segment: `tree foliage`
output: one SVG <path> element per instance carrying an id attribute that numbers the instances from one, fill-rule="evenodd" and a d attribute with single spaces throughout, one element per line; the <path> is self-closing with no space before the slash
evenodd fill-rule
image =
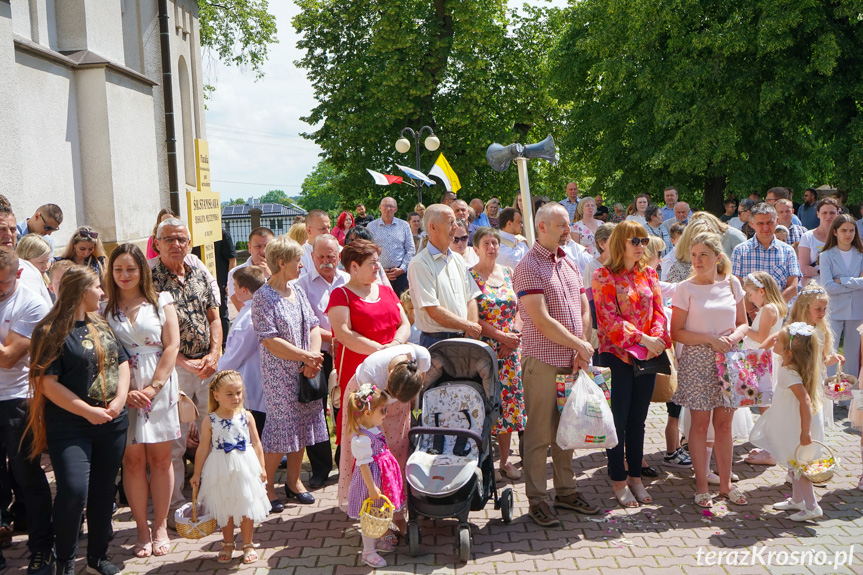
<path id="1" fill-rule="evenodd" d="M 463 198 L 500 196 L 510 202 L 519 186 L 515 167 L 502 174 L 493 172 L 484 158 L 489 143 L 536 142 L 552 132 L 558 139 L 564 131 L 559 106 L 549 94 L 544 80 L 549 52 L 556 31 L 564 26 L 556 9 L 530 9 L 523 18 L 506 12 L 506 0 L 469 1 L 465 0 L 297 0 L 302 12 L 293 21 L 302 38 L 298 45 L 306 54 L 297 64 L 306 69 L 319 103 L 305 119 L 315 129 L 306 135 L 323 149 L 322 155 L 341 177 L 334 185 L 345 208 L 360 200 L 374 206 L 383 195 L 392 195 L 399 201 L 402 212 L 410 211 L 416 201 L 416 189 L 406 186 L 376 187 L 365 169 L 400 175 L 395 163 L 415 167 L 413 143 L 408 155 L 398 155 L 393 146 L 403 127 L 431 126 L 441 141 L 441 149 L 464 185 Z M 552 169 L 537 162 L 530 165 L 534 188 L 555 187 L 547 193 L 561 197 L 567 173 L 571 179 L 574 165 L 565 154 L 563 165 Z M 436 202 L 444 190 L 437 186 L 423 189 L 426 203 Z M 438 155 L 423 150 L 421 169 L 427 172 Z"/>
<path id="2" fill-rule="evenodd" d="M 278 42 L 276 19 L 268 10 L 268 0 L 198 0 L 201 46 L 213 50 L 222 62 L 228 65 L 249 67 L 260 79 L 263 75 L 262 67 L 268 56 L 269 45 Z"/>
<path id="3" fill-rule="evenodd" d="M 766 0 L 703 2 L 696 0 L 582 0 L 567 10 L 568 27 L 554 50 L 551 80 L 554 94 L 569 106 L 566 136 L 561 145 L 584 158 L 587 172 L 596 177 L 594 189 L 624 200 L 641 191 L 656 192 L 674 183 L 695 203 L 720 211 L 723 194 L 761 192 L 777 184 L 799 189 L 825 182 L 860 189 L 862 126 L 858 117 L 861 83 L 860 1 L 823 2 Z"/>
<path id="4" fill-rule="evenodd" d="M 270 190 L 258 199 L 260 203 L 275 203 L 287 206 L 294 205 L 295 201 L 291 198 L 287 196 L 283 190 Z"/>
<path id="5" fill-rule="evenodd" d="M 341 199 L 338 190 L 338 182 L 343 178 L 328 161 L 321 161 L 316 165 L 314 170 L 304 180 L 302 184 L 302 192 L 298 201 L 299 205 L 308 212 L 314 209 L 320 209 L 331 212 L 331 217 L 338 214 Z"/>

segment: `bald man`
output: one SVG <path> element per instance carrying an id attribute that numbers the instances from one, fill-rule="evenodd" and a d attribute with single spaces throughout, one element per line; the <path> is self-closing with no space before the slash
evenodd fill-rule
<path id="1" fill-rule="evenodd" d="M 408 268 L 408 278 L 415 315 L 415 325 L 421 332 L 420 344 L 427 348 L 437 341 L 458 337 L 478 338 L 482 330 L 478 322 L 478 309 L 476 299 L 481 293 L 476 284 L 467 274 L 465 263 L 461 255 L 449 250 L 457 227 L 455 214 L 451 208 L 442 204 L 434 204 L 425 210 L 423 222 L 429 241 L 426 249 L 422 250 L 411 262 Z"/>
<path id="2" fill-rule="evenodd" d="M 374 240 L 382 249 L 379 259 L 380 264 L 396 294 L 400 296 L 408 287 L 407 274 L 408 265 L 415 255 L 415 250 L 412 231 L 409 224 L 405 221 L 395 217 L 397 209 L 397 201 L 391 197 L 384 197 L 380 204 L 381 218 L 372 221 L 367 227 Z"/>

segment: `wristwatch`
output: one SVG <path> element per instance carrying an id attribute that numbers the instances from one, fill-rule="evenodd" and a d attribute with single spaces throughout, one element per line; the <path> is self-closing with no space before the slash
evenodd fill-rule
<path id="1" fill-rule="evenodd" d="M 151 388 L 152 386 L 156 392 L 160 391 L 164 384 L 161 380 L 154 379 L 151 384 Z"/>

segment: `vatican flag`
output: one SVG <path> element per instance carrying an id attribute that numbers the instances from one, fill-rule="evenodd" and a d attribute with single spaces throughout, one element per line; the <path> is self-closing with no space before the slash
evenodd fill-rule
<path id="1" fill-rule="evenodd" d="M 428 174 L 430 176 L 436 176 L 442 180 L 447 190 L 456 193 L 462 187 L 456 174 L 442 153 L 441 153 L 436 161 L 434 166 Z"/>

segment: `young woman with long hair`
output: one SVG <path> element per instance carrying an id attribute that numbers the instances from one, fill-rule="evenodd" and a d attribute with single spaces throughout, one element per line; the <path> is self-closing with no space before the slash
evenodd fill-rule
<path id="1" fill-rule="evenodd" d="M 58 574 L 73 574 L 81 516 L 85 506 L 88 526 L 87 570 L 104 575 L 115 575 L 120 570 L 109 562 L 107 555 L 116 478 L 125 449 L 128 420 L 125 407 L 130 375 L 127 355 L 98 311 L 101 296 L 100 276 L 86 266 L 73 266 L 62 278 L 56 304 L 32 334 L 30 383 L 32 396 L 27 429 L 33 441 L 29 457 L 38 458 L 47 446 L 55 474 L 57 489 L 53 512 Z"/>

